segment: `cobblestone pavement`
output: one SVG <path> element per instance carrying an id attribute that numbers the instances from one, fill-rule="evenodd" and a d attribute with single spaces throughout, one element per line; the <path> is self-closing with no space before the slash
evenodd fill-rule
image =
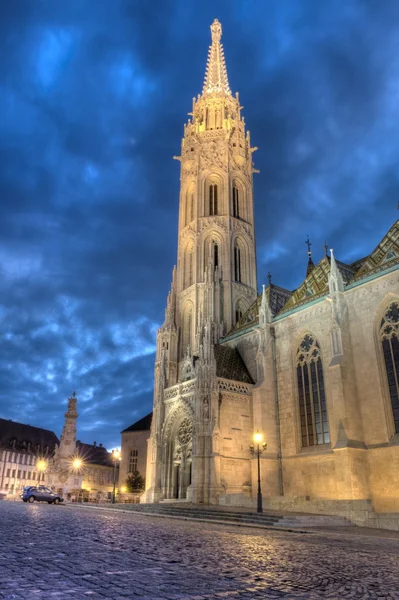
<path id="1" fill-rule="evenodd" d="M 39 504 L 10 503 L 3 501 L 0 505 L 0 598 L 10 600 L 53 599 L 96 599 L 191 600 L 228 599 L 265 600 L 271 598 L 300 599 L 342 599 L 399 598 L 399 536 L 348 534 L 344 532 L 293 533 L 145 517 L 139 515 Z"/>

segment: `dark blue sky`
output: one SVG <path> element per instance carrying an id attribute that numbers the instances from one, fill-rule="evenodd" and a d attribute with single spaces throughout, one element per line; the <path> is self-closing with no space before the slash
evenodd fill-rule
<path id="1" fill-rule="evenodd" d="M 0 292 L 0 416 L 48 428 L 60 435 L 67 397 L 75 388 L 79 399 L 78 437 L 86 442 L 102 442 L 110 448 L 120 443 L 119 431 L 151 410 L 155 332 L 162 321 L 175 256 L 180 164 L 171 158 L 179 153 L 183 127 L 194 95 L 201 92 L 210 37 L 209 27 L 215 16 L 221 21 L 230 88 L 239 92 L 252 142 L 256 147 L 255 203 L 259 283 L 264 283 L 269 269 L 276 284 L 296 289 L 306 272 L 306 234 L 310 235 L 315 263 L 322 257 L 325 239 L 340 260 L 350 262 L 371 252 L 397 217 L 396 204 L 399 197 L 399 2 L 395 0 L 201 0 L 95 0 L 15 0 L 0 3 Z"/>

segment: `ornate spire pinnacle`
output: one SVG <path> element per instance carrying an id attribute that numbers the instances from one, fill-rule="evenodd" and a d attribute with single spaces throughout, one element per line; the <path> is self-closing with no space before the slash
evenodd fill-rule
<path id="1" fill-rule="evenodd" d="M 271 323 L 272 321 L 272 314 L 270 308 L 269 303 L 266 292 L 266 286 L 264 285 L 261 287 L 263 288 L 262 293 L 262 298 L 259 313 L 259 323 L 260 325 L 264 325 L 267 323 Z"/>
<path id="2" fill-rule="evenodd" d="M 223 48 L 221 42 L 222 28 L 218 19 L 215 19 L 210 28 L 212 36 L 212 43 L 209 48 L 206 71 L 203 89 L 203 94 L 211 94 L 215 92 L 222 92 L 231 96 L 231 91 L 229 86 Z"/>
<path id="3" fill-rule="evenodd" d="M 312 253 L 310 248 L 312 244 L 311 243 L 309 239 L 309 236 L 307 236 L 307 240 L 304 242 L 307 244 L 308 248 L 308 263 L 307 268 L 306 277 L 311 273 L 315 266 L 312 259 Z"/>
<path id="4" fill-rule="evenodd" d="M 328 278 L 329 284 L 329 289 L 331 294 L 335 292 L 344 292 L 344 282 L 340 271 L 339 270 L 334 256 L 333 249 L 330 250 L 331 255 L 330 264 L 330 273 Z"/>

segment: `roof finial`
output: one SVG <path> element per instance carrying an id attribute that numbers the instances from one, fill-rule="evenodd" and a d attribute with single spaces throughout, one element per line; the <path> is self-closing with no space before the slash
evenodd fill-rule
<path id="1" fill-rule="evenodd" d="M 325 256 L 328 257 L 328 245 L 326 241 L 325 240 L 324 245 Z"/>
<path id="2" fill-rule="evenodd" d="M 210 26 L 212 37 L 212 42 L 220 42 L 221 37 L 222 33 L 222 28 L 220 23 L 216 17 L 215 19 L 211 26 Z"/>
<path id="3" fill-rule="evenodd" d="M 307 234 L 307 239 L 305 242 L 308 248 L 308 263 L 306 275 L 307 276 L 310 274 L 314 267 L 314 264 L 312 258 L 311 245 L 312 245 L 309 239 L 309 237 Z"/>
<path id="4" fill-rule="evenodd" d="M 271 273 L 269 272 L 271 271 L 269 271 L 267 276 L 269 284 L 269 286 L 271 285 L 272 277 Z"/>
<path id="5" fill-rule="evenodd" d="M 206 71 L 203 92 L 205 94 L 209 94 L 221 92 L 231 95 L 231 93 L 228 81 L 227 72 L 224 55 L 223 46 L 220 41 L 222 34 L 222 28 L 218 19 L 215 19 L 211 26 L 212 43 L 209 48 Z"/>

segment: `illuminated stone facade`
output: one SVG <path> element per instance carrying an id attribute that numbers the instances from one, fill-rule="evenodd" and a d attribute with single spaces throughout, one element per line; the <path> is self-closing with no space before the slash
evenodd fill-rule
<path id="1" fill-rule="evenodd" d="M 187 499 L 196 502 L 253 506 L 256 494 L 256 463 L 249 453 L 253 432 L 262 431 L 269 446 L 261 458 L 261 476 L 265 504 L 270 506 L 314 510 L 344 511 L 372 506 L 379 511 L 398 511 L 399 409 L 397 402 L 399 359 L 395 301 L 399 303 L 399 228 L 397 222 L 371 255 L 348 266 L 327 254 L 315 267 L 310 258 L 306 279 L 293 293 L 271 283 L 257 296 L 252 181 L 253 165 L 250 138 L 241 115 L 239 99 L 230 92 L 222 48 L 220 23 L 216 20 L 211 26 L 212 40 L 202 95 L 193 100 L 192 118 L 185 127 L 181 155 L 181 183 L 179 221 L 178 257 L 168 298 L 165 321 L 158 333 L 155 370 L 153 423 L 148 447 L 146 500 L 152 502 L 167 498 Z M 389 372 L 389 359 L 398 362 Z"/>

